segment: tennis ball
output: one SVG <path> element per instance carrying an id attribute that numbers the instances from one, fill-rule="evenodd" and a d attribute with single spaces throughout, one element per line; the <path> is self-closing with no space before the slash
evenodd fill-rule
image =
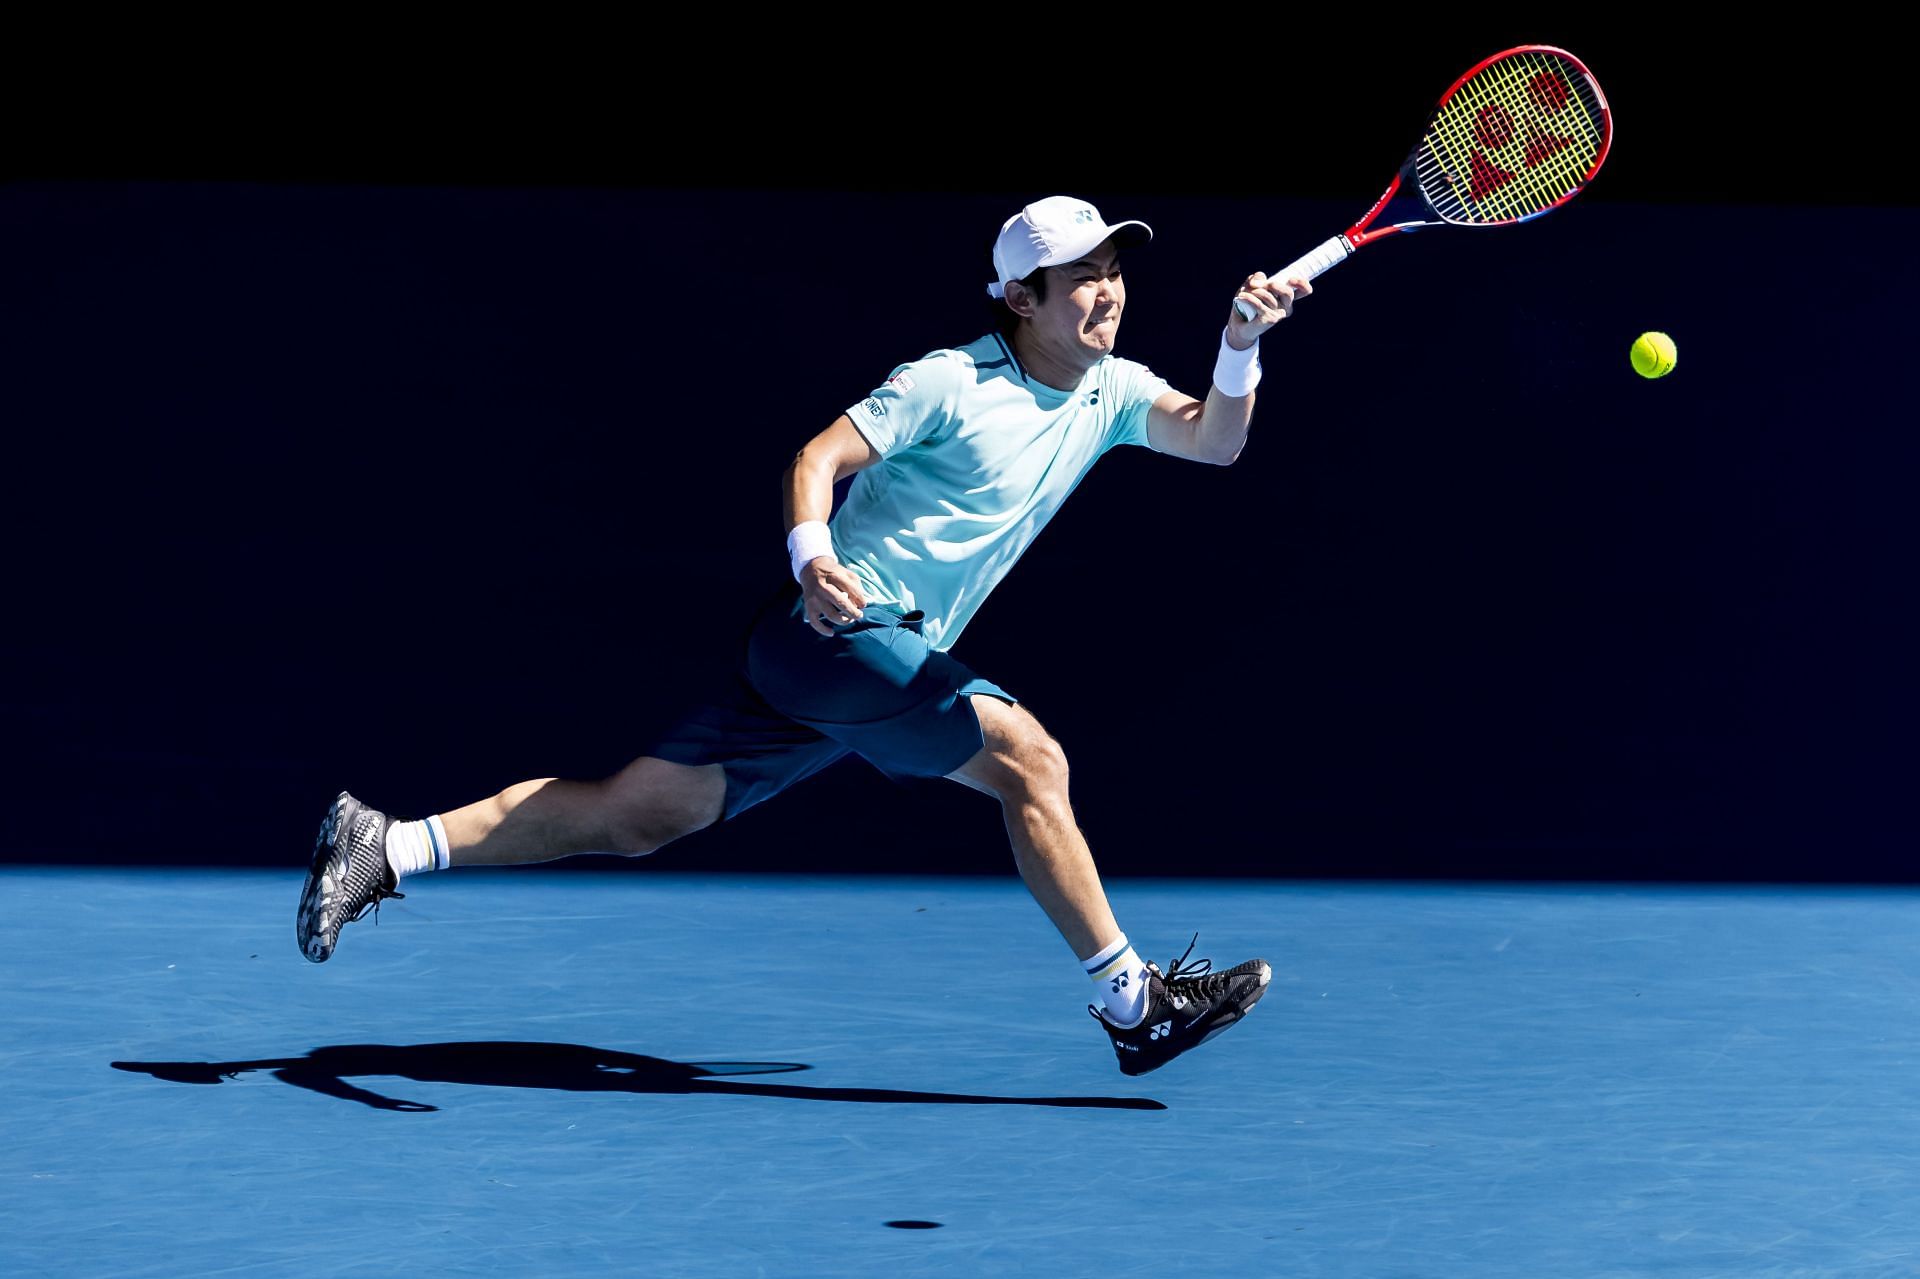
<path id="1" fill-rule="evenodd" d="M 1677 363 L 1677 350 L 1672 339 L 1664 332 L 1650 331 L 1638 336 L 1631 349 L 1630 357 L 1634 370 L 1644 378 L 1652 379 L 1664 376 L 1672 371 Z"/>

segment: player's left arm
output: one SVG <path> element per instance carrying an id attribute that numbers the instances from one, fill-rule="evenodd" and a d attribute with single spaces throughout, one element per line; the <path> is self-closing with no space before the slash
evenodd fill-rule
<path id="1" fill-rule="evenodd" d="M 1214 384 L 1203 401 L 1172 389 L 1162 394 L 1150 408 L 1147 427 L 1149 444 L 1155 451 L 1221 466 L 1235 462 L 1247 441 L 1256 396 L 1251 390 L 1243 396 L 1230 395 Z M 1296 301 L 1312 292 L 1311 284 L 1304 279 L 1270 282 L 1262 272 L 1250 275 L 1235 296 L 1235 301 L 1246 299 L 1257 309 L 1251 321 L 1230 305 L 1225 342 L 1233 351 L 1249 351 L 1263 334 L 1291 314 Z"/>

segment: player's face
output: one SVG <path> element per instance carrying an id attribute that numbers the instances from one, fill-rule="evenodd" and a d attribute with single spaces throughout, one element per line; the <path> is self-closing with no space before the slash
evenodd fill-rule
<path id="1" fill-rule="evenodd" d="M 1033 322 L 1048 337 L 1100 355 L 1111 351 L 1126 298 L 1118 252 L 1109 239 L 1077 262 L 1049 268 L 1047 300 L 1036 305 Z"/>

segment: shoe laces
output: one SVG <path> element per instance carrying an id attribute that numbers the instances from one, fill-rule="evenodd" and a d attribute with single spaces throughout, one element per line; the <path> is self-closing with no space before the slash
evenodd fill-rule
<path id="1" fill-rule="evenodd" d="M 347 922 L 351 923 L 361 921 L 371 910 L 377 927 L 380 902 L 386 899 L 405 899 L 405 894 L 387 887 L 383 877 L 382 882 L 374 886 L 372 895 Z"/>
<path id="2" fill-rule="evenodd" d="M 1188 959 L 1197 942 L 1197 931 L 1186 951 L 1161 974 L 1162 982 L 1171 990 L 1191 998 L 1214 999 L 1225 993 L 1226 973 L 1213 973 L 1211 959 L 1204 958 L 1188 963 Z"/>

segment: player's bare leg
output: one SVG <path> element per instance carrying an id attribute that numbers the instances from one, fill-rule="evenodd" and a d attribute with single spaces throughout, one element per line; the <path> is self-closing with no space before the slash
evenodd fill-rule
<path id="1" fill-rule="evenodd" d="M 949 777 L 999 799 L 1018 869 L 1033 896 L 1079 958 L 1090 957 L 1120 933 L 1088 846 L 1074 818 L 1068 793 L 1068 763 L 1061 747 L 1026 709 L 985 694 L 970 697 L 986 741 L 980 752 Z"/>
<path id="2" fill-rule="evenodd" d="M 1186 966 L 1186 954 L 1165 972 L 1139 958 L 1112 913 L 1088 847 L 1071 811 L 1066 754 L 1027 710 L 984 694 L 970 698 L 982 728 L 984 748 L 949 777 L 999 798 L 1018 867 L 1033 896 L 1083 962 L 1105 1006 L 1088 1006 L 1114 1046 L 1122 1072 L 1133 1076 L 1151 1071 L 1235 1025 L 1266 992 L 1271 967 L 1257 958 L 1217 974 L 1205 959 Z"/>
<path id="3" fill-rule="evenodd" d="M 692 767 L 643 756 L 613 776 L 600 781 L 541 779 L 517 783 L 491 797 L 441 815 L 449 846 L 449 863 L 454 866 L 495 866 L 545 861 L 589 851 L 641 856 L 719 819 L 725 794 L 725 773 L 719 764 Z"/>
<path id="4" fill-rule="evenodd" d="M 725 777 L 721 765 L 685 766 L 644 756 L 606 780 L 589 782 L 543 779 L 518 783 L 490 798 L 423 821 L 399 823 L 342 792 L 323 821 L 298 909 L 296 937 L 303 954 L 315 963 L 329 959 L 342 928 L 397 893 L 398 878 L 416 871 L 460 866 L 524 864 L 592 851 L 641 856 L 719 819 L 724 803 Z"/>

